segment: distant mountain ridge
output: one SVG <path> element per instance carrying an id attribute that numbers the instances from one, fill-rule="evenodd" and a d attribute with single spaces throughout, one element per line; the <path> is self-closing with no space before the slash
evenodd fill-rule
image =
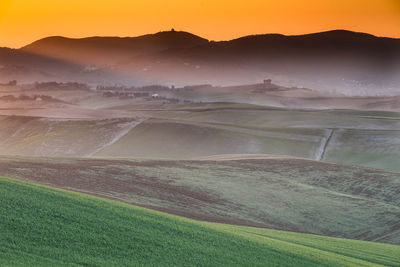
<path id="1" fill-rule="evenodd" d="M 109 56 L 114 53 L 135 56 L 162 52 L 173 50 L 181 52 L 183 57 L 194 53 L 219 51 L 221 48 L 226 49 L 225 53 L 240 51 L 247 54 L 268 53 L 277 53 L 285 51 L 294 53 L 299 50 L 310 53 L 323 52 L 356 52 L 360 53 L 367 52 L 381 53 L 383 55 L 400 56 L 400 39 L 373 36 L 373 35 L 342 30 L 324 32 L 302 35 L 293 35 L 289 36 L 278 34 L 251 35 L 228 41 L 211 41 L 187 32 L 177 31 L 162 32 L 135 37 L 92 37 L 76 39 L 57 36 L 44 38 L 22 48 L 22 51 L 59 58 L 80 61 L 84 59 L 75 57 L 82 52 L 97 56 L 93 61 L 103 61 L 107 59 L 113 61 Z"/>
<path id="2" fill-rule="evenodd" d="M 159 52 L 167 49 L 176 48 L 185 48 L 192 47 L 208 43 L 208 40 L 186 32 L 171 31 L 169 32 L 161 32 L 154 34 L 150 34 L 137 37 L 92 37 L 77 39 L 63 37 L 57 36 L 44 38 L 22 48 L 20 50 L 36 54 L 45 55 L 51 57 L 82 63 L 101 64 L 112 64 L 124 59 L 127 56 L 141 56 Z"/>
<path id="3" fill-rule="evenodd" d="M 400 39 L 373 36 L 369 34 L 340 30 L 309 34 L 288 36 L 277 34 L 251 35 L 228 41 L 211 41 L 187 32 L 173 30 L 135 37 L 93 37 L 78 39 L 59 37 L 50 37 L 39 40 L 16 51 L 79 66 L 83 73 L 77 72 L 71 78 L 80 79 L 84 76 L 88 79 L 97 80 L 96 76 L 111 81 L 142 84 L 157 83 L 182 85 L 186 84 L 207 83 L 229 85 L 249 83 L 268 77 L 283 85 L 302 86 L 316 89 L 354 91 L 366 90 L 370 94 L 378 94 L 384 91 L 400 90 Z M 86 72 L 89 65 L 91 74 Z M 17 65 L 25 65 L 22 61 Z M 0 65 L 3 65 L 1 57 Z"/>

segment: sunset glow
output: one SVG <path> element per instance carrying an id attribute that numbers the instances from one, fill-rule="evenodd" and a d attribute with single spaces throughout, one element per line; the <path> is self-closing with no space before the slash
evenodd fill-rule
<path id="1" fill-rule="evenodd" d="M 400 37 L 400 3 L 396 0 L 334 0 L 319 1 L 315 0 L 302 1 L 292 0 L 275 1 L 255 0 L 244 1 L 234 0 L 228 1 L 216 0 L 173 0 L 169 1 L 153 0 L 142 1 L 122 0 L 109 1 L 105 0 L 88 1 L 74 0 L 63 1 L 45 0 L 0 0 L 0 46 L 20 47 L 40 38 L 48 36 L 59 35 L 71 37 L 81 37 L 99 35 L 135 36 L 173 28 L 188 31 L 213 40 L 219 40 L 230 39 L 245 35 L 263 33 L 300 34 L 335 29 L 345 29 L 366 32 L 382 36 Z"/>

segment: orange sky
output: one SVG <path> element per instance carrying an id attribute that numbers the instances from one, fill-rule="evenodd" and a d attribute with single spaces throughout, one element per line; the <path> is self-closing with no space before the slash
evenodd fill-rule
<path id="1" fill-rule="evenodd" d="M 400 37 L 400 0 L 248 0 L 244 1 L 234 0 L 141 0 L 14 0 L 0 0 L 0 46 L 19 47 L 46 36 L 61 35 L 71 37 L 81 37 L 97 35 L 106 36 L 133 36 L 167 30 L 173 27 L 177 30 L 186 30 L 212 40 L 226 40 L 250 34 L 269 33 L 300 34 L 335 29 L 346 29 L 367 32 L 382 36 Z"/>

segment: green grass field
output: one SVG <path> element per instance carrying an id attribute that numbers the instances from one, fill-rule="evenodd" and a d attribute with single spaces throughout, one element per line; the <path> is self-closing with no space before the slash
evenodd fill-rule
<path id="1" fill-rule="evenodd" d="M 331 238 L 318 236 L 246 227 L 200 222 L 148 210 L 115 202 L 4 178 L 0 178 L 0 266 L 7 266 L 400 266 L 400 246 Z"/>
<path id="2" fill-rule="evenodd" d="M 288 158 L 214 161 L 117 160 L 103 159 L 17 158 L 0 158 L 1 175 L 112 199 L 195 219 L 235 224 L 270 227 L 278 229 L 344 238 L 395 244 L 400 245 L 400 173 L 315 161 Z"/>

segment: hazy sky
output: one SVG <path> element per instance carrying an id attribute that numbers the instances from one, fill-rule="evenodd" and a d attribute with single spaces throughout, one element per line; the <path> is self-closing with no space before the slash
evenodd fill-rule
<path id="1" fill-rule="evenodd" d="M 134 36 L 172 29 L 189 31 L 203 37 L 214 40 L 225 40 L 251 34 L 268 33 L 300 34 L 335 29 L 346 29 L 367 32 L 382 36 L 400 37 L 400 0 L 244 0 L 145 0 L 139 1 L 129 0 L 0 0 L 0 46 L 20 47 L 40 38 L 48 36 L 59 35 L 71 37 L 81 37 L 97 35 L 118 36 Z"/>

